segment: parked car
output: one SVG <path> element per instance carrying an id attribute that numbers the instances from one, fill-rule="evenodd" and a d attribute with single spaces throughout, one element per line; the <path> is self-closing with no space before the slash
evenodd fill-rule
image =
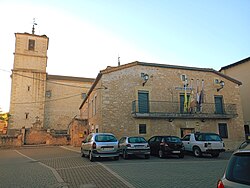
<path id="1" fill-rule="evenodd" d="M 116 138 L 113 134 L 109 133 L 92 133 L 87 136 L 86 140 L 83 141 L 81 147 L 81 153 L 82 157 L 87 156 L 89 157 L 90 161 L 95 161 L 96 157 L 97 158 L 111 157 L 118 161 L 119 157 L 118 141 Z"/>
<path id="2" fill-rule="evenodd" d="M 250 186 L 250 141 L 245 141 L 247 142 L 242 143 L 238 150 L 234 152 L 229 160 L 227 167 L 223 176 L 217 183 L 217 188 L 229 188 L 236 187 L 245 188 L 249 188 Z"/>
<path id="3" fill-rule="evenodd" d="M 150 148 L 148 143 L 144 137 L 136 136 L 132 136 L 134 137 L 122 137 L 119 141 L 119 145 L 120 151 L 124 159 L 130 158 L 129 157 L 129 156 L 134 155 L 141 155 L 145 156 L 146 159 L 150 158 Z"/>
<path id="4" fill-rule="evenodd" d="M 193 152 L 194 156 L 197 157 L 201 157 L 203 153 L 204 154 L 211 154 L 212 157 L 218 157 L 220 153 L 225 151 L 225 145 L 222 139 L 218 134 L 214 133 L 192 133 L 185 135 L 182 139 L 182 143 L 183 141 L 185 151 L 188 151 Z"/>
<path id="5" fill-rule="evenodd" d="M 152 136 L 148 141 L 150 148 L 150 153 L 153 155 L 157 155 L 161 158 L 162 158 L 168 155 L 177 155 L 180 157 L 178 158 L 183 158 L 184 156 L 183 144 L 180 138 L 176 136 Z"/>

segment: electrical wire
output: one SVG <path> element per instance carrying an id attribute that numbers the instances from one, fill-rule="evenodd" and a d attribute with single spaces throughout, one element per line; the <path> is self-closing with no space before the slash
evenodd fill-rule
<path id="1" fill-rule="evenodd" d="M 48 100 L 42 101 L 28 102 L 12 103 L 15 104 L 28 104 L 43 103 L 51 102 L 55 101 L 62 100 L 66 99 L 71 98 L 82 95 L 82 93 L 78 94 L 80 93 L 72 95 L 65 97 L 59 98 Z M 24 77 L 37 80 L 45 82 L 49 82 L 53 84 L 61 85 L 66 86 L 78 88 L 85 88 L 89 89 L 89 87 L 83 87 L 77 86 L 66 84 L 59 83 L 50 81 L 37 78 L 35 78 L 27 76 L 13 72 L 13 74 L 14 74 Z M 0 71 L 2 71 L 6 72 L 11 73 L 10 71 L 3 69 L 0 68 Z"/>
<path id="2" fill-rule="evenodd" d="M 66 99 L 71 98 L 82 95 L 83 94 L 75 94 L 77 95 L 73 95 L 61 98 L 54 99 L 42 101 L 28 102 L 12 103 L 15 104 L 28 104 L 41 103 L 54 102 L 55 101 L 62 100 Z"/>
<path id="3" fill-rule="evenodd" d="M 44 82 L 52 83 L 53 84 L 66 86 L 70 87 L 81 88 L 85 88 L 89 89 L 89 87 L 85 87 L 72 85 L 68 84 L 59 83 L 47 80 L 39 79 L 40 78 L 35 78 L 28 76 L 23 75 L 15 72 L 13 70 L 13 72 L 6 70 L 0 68 L 0 70 L 6 72 L 21 76 L 22 77 L 31 78 L 29 79 L 38 80 Z"/>

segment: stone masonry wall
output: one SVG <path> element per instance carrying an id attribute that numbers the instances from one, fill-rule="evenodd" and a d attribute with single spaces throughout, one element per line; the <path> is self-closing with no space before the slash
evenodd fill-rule
<path id="1" fill-rule="evenodd" d="M 108 88 L 108 89 L 96 94 L 96 99 L 100 98 L 101 100 L 99 111 L 89 119 L 90 126 L 95 126 L 98 122 L 99 132 L 109 132 L 113 133 L 119 138 L 126 135 L 140 135 L 149 138 L 154 135 L 160 134 L 181 136 L 181 128 L 193 128 L 197 131 L 215 132 L 219 134 L 218 123 L 227 123 L 228 131 L 228 138 L 224 139 L 229 150 L 234 148 L 237 143 L 241 142 L 244 138 L 243 118 L 242 109 L 239 91 L 239 87 L 237 84 L 214 73 L 194 70 L 179 69 L 145 66 L 141 66 L 137 65 L 112 72 L 104 73 L 100 81 L 104 85 Z M 138 91 L 142 90 L 149 92 L 149 101 L 159 101 L 180 102 L 180 95 L 185 93 L 184 91 L 177 88 L 183 88 L 184 83 L 181 79 L 182 74 L 188 77 L 189 88 L 192 84 L 195 89 L 196 87 L 196 81 L 199 80 L 199 89 L 201 89 L 201 80 L 204 80 L 204 103 L 214 103 L 214 96 L 222 96 L 224 104 L 236 104 L 238 117 L 230 119 L 211 119 L 203 122 L 198 119 L 175 119 L 171 122 L 167 119 L 151 119 L 147 118 L 141 119 L 132 117 L 132 101 L 138 100 Z M 223 80 L 225 84 L 224 88 L 217 92 L 218 85 L 214 83 L 214 79 Z M 139 124 L 146 124 L 146 134 L 139 134 Z M 145 73 L 149 75 L 149 79 L 143 87 L 143 80 L 141 77 L 141 73 Z M 90 101 L 95 99 L 94 95 L 90 95 L 89 101 Z M 191 79 L 193 79 L 193 83 L 191 83 Z M 91 109 L 89 109 L 89 113 L 91 113 Z"/>

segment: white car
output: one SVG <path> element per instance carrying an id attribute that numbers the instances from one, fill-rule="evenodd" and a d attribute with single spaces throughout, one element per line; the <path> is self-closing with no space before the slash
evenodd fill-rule
<path id="1" fill-rule="evenodd" d="M 182 139 L 182 141 L 184 145 L 184 150 L 187 151 L 193 152 L 194 156 L 197 157 L 201 157 L 203 153 L 206 154 L 211 154 L 212 157 L 218 157 L 220 153 L 225 151 L 225 145 L 222 139 L 218 134 L 214 133 L 192 133 L 185 135 Z"/>

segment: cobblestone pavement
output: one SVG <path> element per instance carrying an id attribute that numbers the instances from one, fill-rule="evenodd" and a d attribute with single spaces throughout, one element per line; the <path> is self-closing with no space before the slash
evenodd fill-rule
<path id="1" fill-rule="evenodd" d="M 99 188 L 97 187 L 104 188 L 121 188 L 134 187 L 119 176 L 114 173 L 99 163 L 94 163 L 90 162 L 87 158 L 80 157 L 80 153 L 74 152 L 58 147 L 34 147 L 32 148 L 27 148 L 18 150 L 21 154 L 28 157 L 33 160 L 38 161 L 53 170 L 56 171 L 54 175 L 55 176 L 59 175 L 59 180 L 60 178 L 64 181 L 60 183 L 66 187 L 93 188 Z"/>
<path id="2" fill-rule="evenodd" d="M 179 159 L 175 157 L 170 158 L 160 159 L 157 157 L 152 157 L 146 160 L 147 159 L 134 158 L 130 160 L 120 160 L 114 163 L 107 161 L 101 162 L 107 167 L 121 176 L 137 188 L 150 188 L 154 187 L 161 188 L 198 188 L 202 187 L 207 188 L 211 188 L 216 187 L 216 184 L 219 178 L 221 178 L 231 153 L 226 152 L 222 154 L 219 158 L 211 158 L 210 156 L 206 156 L 202 158 L 196 158 L 191 155 L 185 155 L 185 159 Z"/>
<path id="3" fill-rule="evenodd" d="M 13 150 L 0 150 L 0 188 L 20 188 L 35 187 L 39 188 L 46 187 L 60 187 L 61 185 L 56 179 L 53 175 L 53 173 L 47 168 L 43 166 L 42 166 L 38 163 L 20 155 L 15 151 Z"/>
<path id="4" fill-rule="evenodd" d="M 101 159 L 94 163 L 85 158 L 80 157 L 79 148 L 68 147 L 27 147 L 14 150 L 0 150 L 0 171 L 1 185 L 9 185 L 1 187 L 57 187 L 98 188 L 125 188 L 129 187 L 131 188 L 176 187 L 180 188 L 184 187 L 211 187 L 215 187 L 217 181 L 222 175 L 231 153 L 225 153 L 216 159 L 208 157 L 200 158 L 195 158 L 190 155 L 186 155 L 184 159 L 171 158 L 161 159 L 154 157 L 147 159 L 135 158 L 128 160 L 121 159 L 116 161 L 105 159 Z M 25 174 L 25 178 L 21 178 L 20 174 Z M 2 181 L 3 177 L 7 179 Z M 17 182 L 21 182 L 22 186 Z M 15 177 L 14 182 L 12 177 Z"/>

